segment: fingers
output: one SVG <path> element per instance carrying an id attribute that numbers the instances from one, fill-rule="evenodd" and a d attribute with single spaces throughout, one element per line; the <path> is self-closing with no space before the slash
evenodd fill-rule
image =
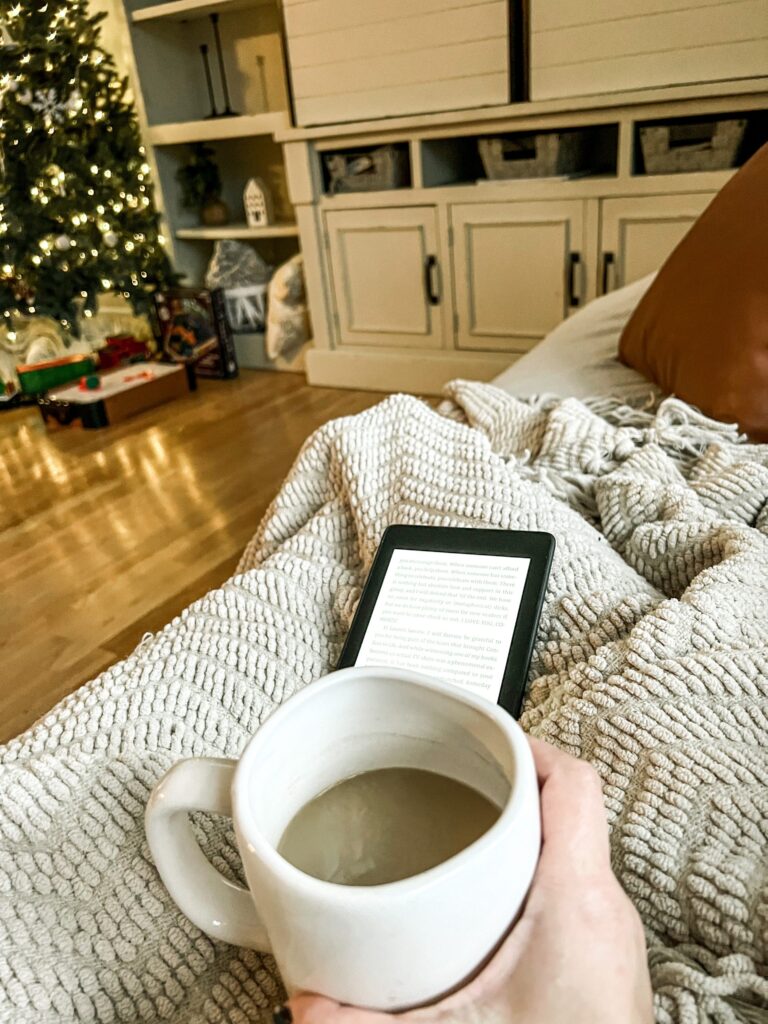
<path id="1" fill-rule="evenodd" d="M 386 1024 L 391 1024 L 391 1018 L 387 1014 L 341 1005 L 331 999 L 307 993 L 303 993 L 290 999 L 288 1005 L 292 1013 L 294 1024 Z"/>
<path id="2" fill-rule="evenodd" d="M 594 769 L 588 764 L 560 751 L 545 742 L 529 737 L 540 786 L 543 843 L 540 867 L 543 872 L 556 871 L 571 879 L 610 869 L 609 837 L 600 779 Z"/>

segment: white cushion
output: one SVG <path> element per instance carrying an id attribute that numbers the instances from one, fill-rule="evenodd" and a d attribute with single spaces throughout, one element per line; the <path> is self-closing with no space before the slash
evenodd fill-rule
<path id="1" fill-rule="evenodd" d="M 655 276 L 655 273 L 592 301 L 555 328 L 532 350 L 506 369 L 493 383 L 519 398 L 543 393 L 582 398 L 597 395 L 614 395 L 627 398 L 655 390 L 653 385 L 636 371 L 620 363 L 617 358 L 619 338 L 628 319 Z"/>

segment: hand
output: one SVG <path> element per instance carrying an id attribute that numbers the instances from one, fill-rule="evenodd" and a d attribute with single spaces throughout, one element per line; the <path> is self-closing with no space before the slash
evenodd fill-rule
<path id="1" fill-rule="evenodd" d="M 468 985 L 435 1005 L 397 1015 L 402 1024 L 573 1024 L 652 1024 L 652 995 L 641 920 L 611 870 L 607 826 L 599 777 L 591 767 L 545 743 L 530 739 L 540 786 L 542 825 L 542 853 L 523 913 L 494 957 Z M 324 998 L 303 993 L 288 1003 L 295 1024 L 393 1024 L 390 1015 L 340 1005 Z"/>

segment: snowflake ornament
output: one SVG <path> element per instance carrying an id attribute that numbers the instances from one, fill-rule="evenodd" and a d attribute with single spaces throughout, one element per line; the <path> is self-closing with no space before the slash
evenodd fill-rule
<path id="1" fill-rule="evenodd" d="M 60 100 L 54 87 L 43 90 L 36 90 L 34 96 L 30 96 L 28 101 L 19 96 L 19 102 L 27 103 L 34 112 L 40 114 L 46 123 L 56 122 L 61 124 L 66 118 L 68 113 L 79 109 L 82 104 L 82 97 L 77 89 L 65 100 Z"/>

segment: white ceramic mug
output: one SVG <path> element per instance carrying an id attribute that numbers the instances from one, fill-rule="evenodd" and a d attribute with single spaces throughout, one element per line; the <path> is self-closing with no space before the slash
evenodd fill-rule
<path id="1" fill-rule="evenodd" d="M 541 844 L 538 787 L 530 748 L 518 724 L 501 708 L 451 685 L 405 671 L 365 667 L 337 671 L 300 692 L 275 712 L 247 745 L 239 761 L 203 757 L 177 763 L 154 789 L 145 814 L 148 842 L 162 880 L 181 910 L 212 938 L 273 953 L 288 992 L 314 991 L 344 1003 L 391 1011 L 430 1002 L 470 977 L 495 949 L 517 915 L 532 879 Z M 307 876 L 275 851 L 287 824 L 306 803 L 334 784 L 359 772 L 386 767 L 413 767 L 438 772 L 475 788 L 503 809 L 491 830 L 452 858 L 420 874 L 379 886 L 344 886 Z M 197 810 L 232 815 L 249 891 L 222 877 L 205 858 L 194 837 L 186 812 Z"/>

